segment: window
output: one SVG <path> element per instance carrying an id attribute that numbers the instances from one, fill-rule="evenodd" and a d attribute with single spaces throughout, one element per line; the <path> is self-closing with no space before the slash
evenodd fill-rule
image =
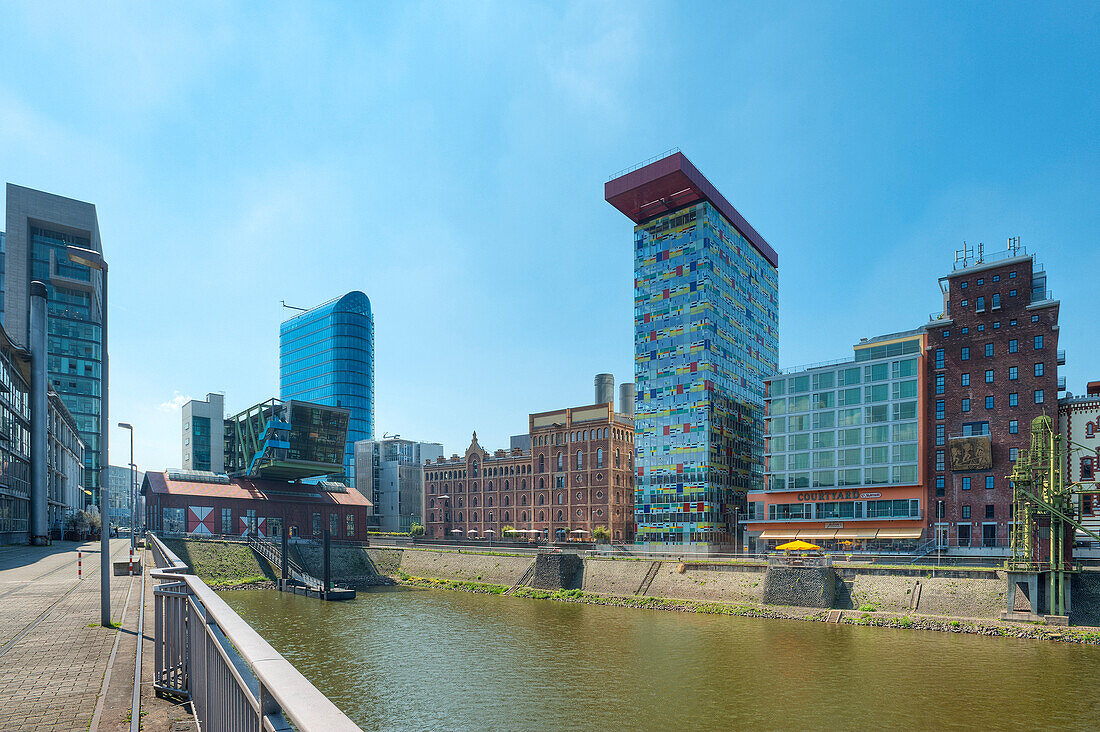
<path id="1" fill-rule="evenodd" d="M 1000 278 L 1000 276 L 999 275 L 995 275 L 992 277 L 992 281 L 995 282 L 999 282 Z"/>
<path id="2" fill-rule="evenodd" d="M 979 296 L 977 299 L 976 312 L 985 312 L 985 300 L 984 296 Z"/>
<path id="3" fill-rule="evenodd" d="M 1013 447 L 1009 449 L 1009 459 L 1013 462 L 1017 461 L 1018 455 L 1018 448 Z"/>
<path id="4" fill-rule="evenodd" d="M 1039 404 L 1044 403 L 1044 390 L 1040 389 L 1034 391 L 1034 403 Z"/>
<path id="5" fill-rule="evenodd" d="M 1000 297 L 998 293 L 994 293 L 991 297 L 991 308 L 994 310 L 1000 309 L 1001 305 L 1000 304 Z"/>
<path id="6" fill-rule="evenodd" d="M 1010 339 L 1008 346 L 1008 353 L 1014 353 L 1018 352 L 1018 339 Z"/>
<path id="7" fill-rule="evenodd" d="M 1034 337 L 1034 349 L 1038 350 L 1043 348 L 1043 335 L 1038 335 Z"/>
<path id="8" fill-rule="evenodd" d="M 579 470 L 583 469 L 583 452 L 579 449 L 576 453 L 576 469 Z"/>
<path id="9" fill-rule="evenodd" d="M 963 281 L 962 283 L 961 281 L 960 289 L 965 289 L 968 287 L 968 283 L 967 281 Z"/>
<path id="10" fill-rule="evenodd" d="M 993 349 L 994 348 L 992 343 L 987 343 L 984 347 L 984 352 L 986 357 L 992 357 L 994 352 Z"/>
<path id="11" fill-rule="evenodd" d="M 1034 377 L 1040 377 L 1044 375 L 1044 364 L 1041 362 L 1034 364 Z"/>
<path id="12" fill-rule="evenodd" d="M 1084 457 L 1081 459 L 1080 480 L 1093 480 L 1095 475 L 1094 466 L 1094 457 Z"/>
<path id="13" fill-rule="evenodd" d="M 961 376 L 961 386 L 970 386 L 970 373 L 963 373 Z"/>
<path id="14" fill-rule="evenodd" d="M 990 369 L 985 371 L 985 383 L 994 383 L 994 370 Z"/>
<path id="15" fill-rule="evenodd" d="M 1011 420 L 1009 423 L 1009 434 L 1018 434 L 1018 420 Z"/>
<path id="16" fill-rule="evenodd" d="M 563 459 L 563 455 L 560 451 L 557 455 L 557 470 L 559 471 L 563 470 L 564 463 Z"/>
<path id="17" fill-rule="evenodd" d="M 945 393 L 945 374 L 937 374 L 935 381 L 935 394 L 941 395 Z"/>
<path id="18" fill-rule="evenodd" d="M 994 396 L 988 394 L 985 398 L 985 409 L 994 409 Z"/>
<path id="19" fill-rule="evenodd" d="M 999 329 L 1001 326 L 1001 325 L 1000 321 L 995 321 L 993 324 L 993 328 L 995 329 Z"/>
<path id="20" fill-rule="evenodd" d="M 983 332 L 985 328 L 984 324 L 979 324 L 977 327 L 977 331 L 979 332 Z"/>
<path id="21" fill-rule="evenodd" d="M 936 425 L 936 445 L 941 446 L 945 444 L 945 425 L 941 424 Z"/>
<path id="22" fill-rule="evenodd" d="M 1009 275 L 1009 278 L 1012 279 L 1016 278 L 1017 274 L 1017 272 L 1013 271 L 1011 271 Z"/>
<path id="23" fill-rule="evenodd" d="M 969 331 L 968 327 L 965 327 L 965 326 L 961 328 L 961 331 L 963 335 L 967 335 Z"/>
<path id="24" fill-rule="evenodd" d="M 985 487 L 987 490 L 991 490 L 995 488 L 994 480 L 994 476 L 990 475 L 985 476 Z"/>
<path id="25" fill-rule="evenodd" d="M 944 400 L 936 400 L 936 418 L 941 420 L 945 418 L 945 404 Z"/>
<path id="26" fill-rule="evenodd" d="M 968 300 L 966 299 L 962 299 L 960 303 L 960 306 L 964 308 L 968 306 Z"/>
<path id="27" fill-rule="evenodd" d="M 1015 297 L 1017 294 L 1017 290 L 1013 289 L 1009 291 L 1009 296 L 1011 297 Z"/>
<path id="28" fill-rule="evenodd" d="M 221 529 L 221 533 L 227 535 L 231 535 L 234 533 L 233 528 L 232 509 L 228 508 L 223 508 L 221 511 L 221 521 L 222 525 Z"/>
<path id="29" fill-rule="evenodd" d="M 970 347 L 961 347 L 961 360 L 965 361 L 970 359 Z"/>
<path id="30" fill-rule="evenodd" d="M 945 451 L 941 450 L 936 450 L 936 471 L 943 471 L 945 468 Z"/>
<path id="31" fill-rule="evenodd" d="M 962 477 L 962 490 L 971 490 L 971 477 Z"/>
<path id="32" fill-rule="evenodd" d="M 965 504 L 962 508 L 962 512 L 961 517 L 964 519 L 971 519 L 971 506 Z"/>
<path id="33" fill-rule="evenodd" d="M 949 330 L 945 330 L 942 332 L 943 338 L 948 338 L 950 334 L 950 332 Z"/>
<path id="34" fill-rule="evenodd" d="M 345 515 L 345 525 L 346 537 L 350 538 L 354 538 L 355 534 L 355 516 L 352 512 Z"/>
<path id="35" fill-rule="evenodd" d="M 940 369 L 945 368 L 945 353 L 944 349 L 937 349 L 935 353 L 935 368 Z"/>
<path id="36" fill-rule="evenodd" d="M 1018 393 L 1013 392 L 1009 394 L 1009 406 L 1018 406 Z"/>
<path id="37" fill-rule="evenodd" d="M 964 398 L 961 402 L 961 412 L 966 413 L 970 411 L 970 398 Z"/>
<path id="38" fill-rule="evenodd" d="M 597 448 L 597 468 L 604 468 L 604 453 L 602 448 Z"/>
<path id="39" fill-rule="evenodd" d="M 1032 315 L 1031 320 L 1031 322 L 1038 322 L 1039 320 L 1039 316 L 1037 315 Z"/>
<path id="40" fill-rule="evenodd" d="M 935 481 L 936 493 L 937 496 L 945 496 L 945 480 L 944 476 L 937 476 Z"/>
<path id="41" fill-rule="evenodd" d="M 1018 368 L 1014 366 L 1009 368 L 1009 380 L 1018 380 Z"/>
<path id="42" fill-rule="evenodd" d="M 994 510 L 994 504 L 987 504 L 985 507 L 985 519 L 995 519 Z"/>
<path id="43" fill-rule="evenodd" d="M 975 285 L 979 286 L 984 285 L 984 278 L 978 278 Z"/>

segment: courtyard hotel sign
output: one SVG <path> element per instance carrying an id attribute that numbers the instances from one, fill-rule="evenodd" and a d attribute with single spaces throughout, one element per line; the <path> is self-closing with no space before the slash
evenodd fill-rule
<path id="1" fill-rule="evenodd" d="M 877 498 L 881 497 L 881 493 L 877 492 L 861 492 L 855 489 L 850 490 L 820 491 L 801 492 L 797 494 L 796 500 L 800 502 L 839 501 L 847 501 L 861 499 Z"/>

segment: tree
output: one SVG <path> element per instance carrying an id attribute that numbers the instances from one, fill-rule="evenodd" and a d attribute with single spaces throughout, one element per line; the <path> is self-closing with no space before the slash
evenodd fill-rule
<path id="1" fill-rule="evenodd" d="M 502 536 L 505 538 L 515 538 L 515 527 L 510 525 L 505 525 L 502 530 Z"/>
<path id="2" fill-rule="evenodd" d="M 415 537 L 423 536 L 425 533 L 425 527 L 418 522 L 414 522 L 410 528 L 410 536 Z"/>
<path id="3" fill-rule="evenodd" d="M 593 538 L 600 543 L 605 543 L 609 542 L 611 537 L 608 528 L 604 526 L 597 526 L 593 532 Z"/>

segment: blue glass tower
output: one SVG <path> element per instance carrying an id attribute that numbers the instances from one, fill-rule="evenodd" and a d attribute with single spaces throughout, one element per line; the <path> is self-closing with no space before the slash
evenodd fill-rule
<path id="1" fill-rule="evenodd" d="M 357 440 L 370 439 L 374 436 L 374 323 L 369 299 L 363 292 L 353 291 L 282 322 L 280 329 L 280 395 L 282 400 L 301 400 L 350 409 L 344 464 L 346 478 L 354 484 L 355 472 L 354 445 Z"/>

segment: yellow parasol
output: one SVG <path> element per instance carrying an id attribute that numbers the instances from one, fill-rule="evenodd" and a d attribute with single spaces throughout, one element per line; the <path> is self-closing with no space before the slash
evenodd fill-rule
<path id="1" fill-rule="evenodd" d="M 799 540 L 796 540 L 777 546 L 776 549 L 784 551 L 819 550 L 821 550 L 820 546 Z"/>

